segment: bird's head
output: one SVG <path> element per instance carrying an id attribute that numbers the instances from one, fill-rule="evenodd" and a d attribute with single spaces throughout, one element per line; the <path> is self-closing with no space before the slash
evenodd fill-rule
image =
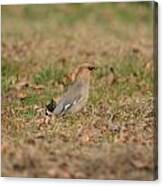
<path id="1" fill-rule="evenodd" d="M 95 70 L 96 68 L 94 64 L 89 63 L 85 63 L 83 64 L 82 64 L 76 68 L 72 74 L 72 78 L 71 76 L 72 81 L 79 79 L 81 80 L 84 79 L 89 80 L 90 78 L 91 71 Z"/>
<path id="2" fill-rule="evenodd" d="M 90 63 L 85 63 L 79 66 L 79 71 L 85 69 L 83 70 L 87 70 L 91 71 L 96 69 L 95 65 Z"/>

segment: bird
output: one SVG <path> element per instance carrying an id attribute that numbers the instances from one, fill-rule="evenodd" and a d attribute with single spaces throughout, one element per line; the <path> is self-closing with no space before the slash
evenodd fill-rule
<path id="1" fill-rule="evenodd" d="M 51 103 L 47 106 L 46 111 L 46 115 L 53 114 L 53 115 L 62 116 L 68 113 L 75 113 L 81 111 L 81 109 L 85 106 L 89 96 L 90 80 L 91 75 L 91 71 L 95 70 L 96 68 L 94 64 L 88 63 L 83 63 L 76 68 L 74 72 L 73 83 L 68 87 L 67 92 L 64 93 L 61 97 L 57 104 L 52 100 L 51 99 Z"/>

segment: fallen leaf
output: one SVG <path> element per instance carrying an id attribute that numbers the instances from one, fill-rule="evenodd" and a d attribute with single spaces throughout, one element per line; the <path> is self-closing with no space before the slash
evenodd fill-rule
<path id="1" fill-rule="evenodd" d="M 56 177 L 57 176 L 57 172 L 55 168 L 50 168 L 52 169 L 49 169 L 47 173 L 49 177 Z"/>
<path id="2" fill-rule="evenodd" d="M 18 92 L 17 94 L 17 98 L 22 100 L 26 98 L 27 98 L 27 94 L 23 92 Z"/>
<path id="3" fill-rule="evenodd" d="M 32 85 L 31 87 L 36 90 L 41 90 L 45 89 L 45 86 L 43 85 Z"/>
<path id="4" fill-rule="evenodd" d="M 17 90 L 20 90 L 25 87 L 28 87 L 29 86 L 29 82 L 25 80 L 23 80 L 19 82 L 13 87 Z"/>

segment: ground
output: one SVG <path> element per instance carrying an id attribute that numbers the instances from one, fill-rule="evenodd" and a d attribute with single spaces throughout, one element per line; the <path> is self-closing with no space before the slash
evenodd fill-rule
<path id="1" fill-rule="evenodd" d="M 153 180 L 157 175 L 156 156 L 156 134 L 157 130 L 154 104 L 155 100 L 154 91 L 153 42 L 153 14 L 151 4 L 147 3 L 119 3 L 52 5 L 36 5 L 2 6 L 2 78 L 1 82 L 2 90 L 2 176 L 29 177 L 74 178 L 107 179 L 128 179 Z M 86 106 L 80 113 L 54 118 L 47 124 L 44 120 L 44 110 L 51 98 L 58 99 L 71 83 L 68 78 L 70 73 L 80 64 L 86 62 L 94 63 L 97 67 L 96 71 L 92 74 L 89 100 Z"/>

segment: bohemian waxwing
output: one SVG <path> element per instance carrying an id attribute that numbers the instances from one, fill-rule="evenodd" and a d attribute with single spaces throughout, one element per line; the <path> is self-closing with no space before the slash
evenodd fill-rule
<path id="1" fill-rule="evenodd" d="M 86 63 L 81 65 L 74 71 L 73 84 L 69 87 L 68 88 L 67 92 L 63 95 L 57 104 L 52 100 L 50 104 L 47 107 L 46 111 L 46 115 L 50 115 L 52 114 L 61 116 L 66 114 L 67 113 L 75 113 L 81 110 L 85 105 L 88 99 L 89 93 L 90 81 L 90 77 L 91 71 L 95 69 L 95 66 L 92 64 Z"/>

